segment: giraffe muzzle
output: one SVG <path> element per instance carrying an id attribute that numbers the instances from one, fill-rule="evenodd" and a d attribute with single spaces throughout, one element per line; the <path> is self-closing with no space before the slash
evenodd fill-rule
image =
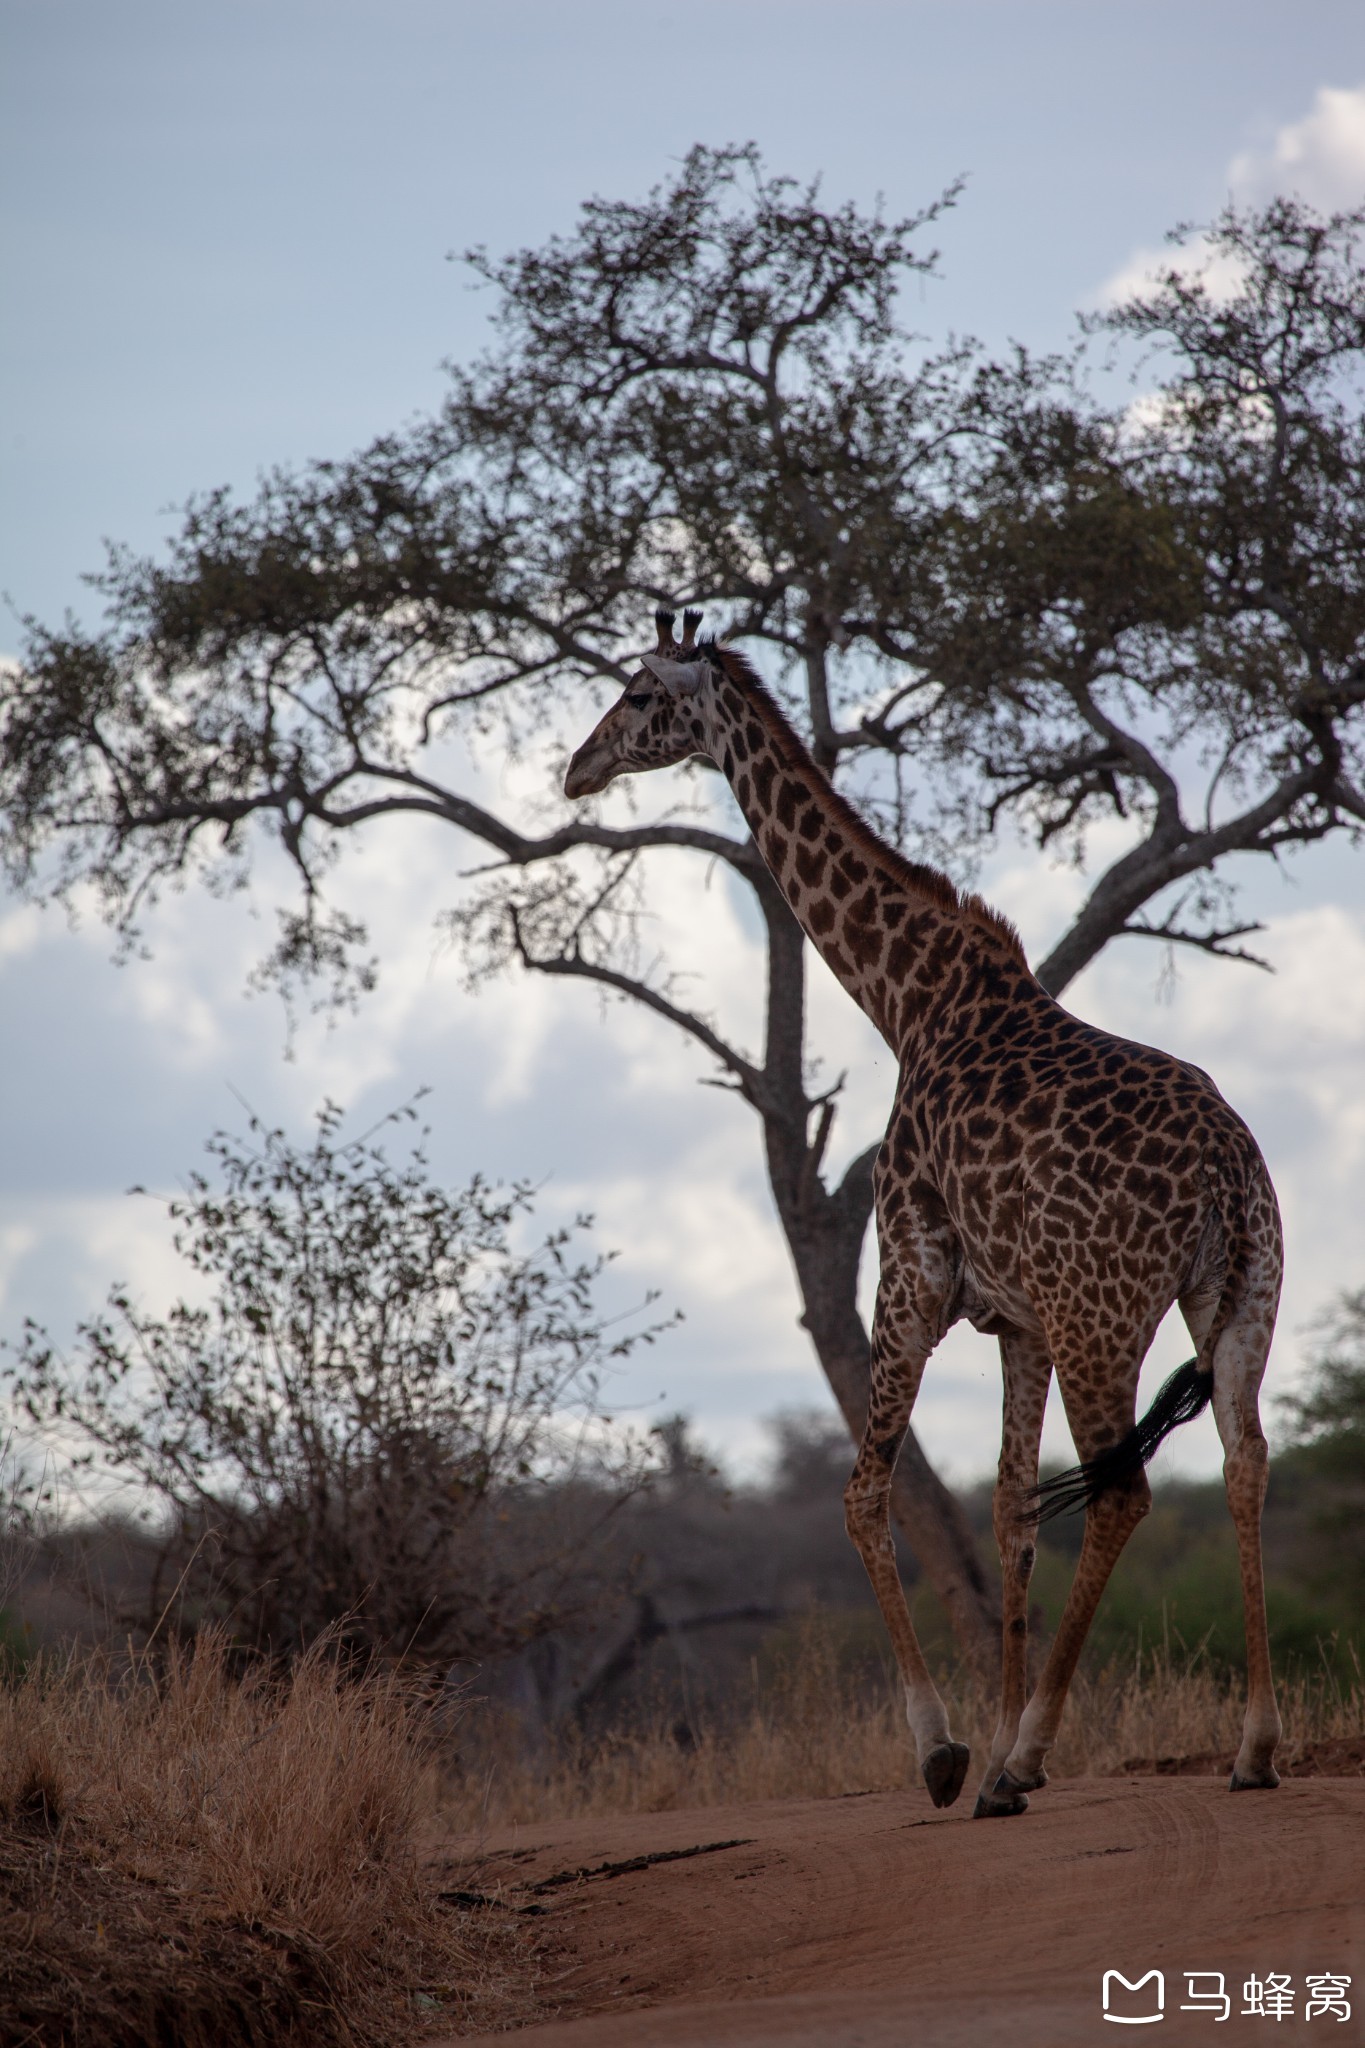
<path id="1" fill-rule="evenodd" d="M 611 764 L 600 748 L 595 748 L 591 737 L 571 758 L 564 781 L 564 794 L 572 801 L 596 794 L 612 780 Z"/>

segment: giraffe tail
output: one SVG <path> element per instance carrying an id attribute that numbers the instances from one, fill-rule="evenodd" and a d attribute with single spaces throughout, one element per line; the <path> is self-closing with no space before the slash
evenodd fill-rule
<path id="1" fill-rule="evenodd" d="M 1174 1429 L 1199 1415 L 1210 1401 L 1214 1383 L 1213 1368 L 1195 1357 L 1180 1367 L 1165 1382 L 1148 1411 L 1119 1442 L 1099 1453 L 1096 1457 L 1044 1480 L 1030 1491 L 1026 1519 L 1037 1524 L 1091 1505 L 1110 1489 L 1131 1479 L 1150 1459 L 1158 1447 Z"/>

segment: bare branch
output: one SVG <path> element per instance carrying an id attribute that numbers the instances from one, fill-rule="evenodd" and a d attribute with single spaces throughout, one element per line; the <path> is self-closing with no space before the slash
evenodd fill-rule
<path id="1" fill-rule="evenodd" d="M 659 1015 L 702 1045 L 734 1078 L 735 1089 L 762 1114 L 769 1105 L 770 1096 L 765 1073 L 737 1052 L 702 1018 L 672 1002 L 669 998 L 639 979 L 590 960 L 577 951 L 545 956 L 533 954 L 525 942 L 516 906 L 507 907 L 517 953 L 524 966 L 541 974 L 589 980 L 635 1001 Z"/>
<path id="2" fill-rule="evenodd" d="M 1127 935 L 1138 935 L 1195 948 L 1219 957 L 1242 961 L 1273 973 L 1273 964 L 1266 959 L 1229 942 L 1265 929 L 1264 923 L 1255 922 L 1200 931 L 1183 928 L 1169 918 L 1159 925 L 1143 921 L 1133 921 L 1122 926 L 1121 931 Z"/>

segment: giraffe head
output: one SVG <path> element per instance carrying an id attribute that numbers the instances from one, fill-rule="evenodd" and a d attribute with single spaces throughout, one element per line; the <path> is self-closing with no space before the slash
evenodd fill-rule
<path id="1" fill-rule="evenodd" d="M 608 711 L 570 761 L 564 784 L 567 797 L 580 798 L 598 793 L 619 775 L 675 765 L 703 750 L 703 733 L 698 698 L 712 662 L 709 650 L 695 646 L 701 612 L 685 611 L 682 641 L 673 636 L 674 613 L 662 610 L 656 613 L 657 649 L 646 655 L 617 703 Z"/>

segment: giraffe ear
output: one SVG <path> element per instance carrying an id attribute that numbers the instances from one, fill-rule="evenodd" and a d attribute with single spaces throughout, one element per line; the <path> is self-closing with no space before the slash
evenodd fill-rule
<path id="1" fill-rule="evenodd" d="M 695 694 L 700 687 L 706 668 L 705 661 L 681 663 L 659 654 L 646 654 L 641 657 L 642 663 L 662 684 L 671 695 L 684 696 Z"/>

